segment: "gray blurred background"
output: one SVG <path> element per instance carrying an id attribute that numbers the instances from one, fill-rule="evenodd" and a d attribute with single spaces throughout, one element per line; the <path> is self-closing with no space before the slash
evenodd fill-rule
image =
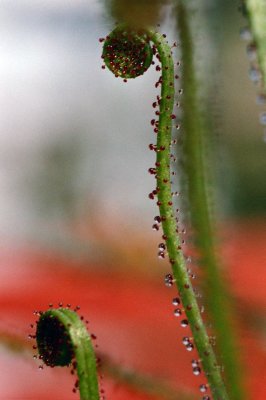
<path id="1" fill-rule="evenodd" d="M 57 0 L 1 0 L 0 5 L 0 231 L 3 240 L 17 244 L 29 241 L 37 245 L 66 246 L 73 244 L 72 229 L 78 221 L 93 226 L 92 222 L 100 218 L 106 229 L 120 230 L 120 221 L 131 229 L 137 229 L 141 221 L 141 229 L 148 232 L 156 211 L 155 204 L 148 199 L 148 194 L 154 187 L 154 181 L 146 171 L 154 164 L 154 154 L 148 150 L 148 144 L 155 140 L 149 122 L 153 115 L 152 103 L 157 92 L 154 86 L 157 76 L 154 70 L 150 70 L 142 77 L 124 84 L 102 68 L 100 37 L 105 37 L 113 27 L 113 20 L 144 17 L 152 24 L 160 22 L 162 32 L 166 33 L 170 42 L 177 38 L 172 1 L 135 1 L 136 9 L 128 11 L 124 1 L 77 0 L 73 1 Z M 265 152 L 266 148 L 264 128 L 259 122 L 259 115 L 266 107 L 256 104 L 256 96 L 261 90 L 249 78 L 250 61 L 246 54 L 246 43 L 240 37 L 239 32 L 247 23 L 239 11 L 237 1 L 202 1 L 193 2 L 195 10 L 192 17 L 199 72 L 204 95 L 208 97 L 213 120 L 213 151 L 216 193 L 220 215 L 226 219 L 265 216 L 266 207 Z M 174 54 L 178 60 L 178 51 Z"/>

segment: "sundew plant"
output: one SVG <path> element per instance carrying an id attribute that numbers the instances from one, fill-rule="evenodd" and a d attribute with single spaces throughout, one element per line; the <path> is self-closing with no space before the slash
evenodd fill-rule
<path id="1" fill-rule="evenodd" d="M 263 0 L 249 0 L 233 3 L 177 0 L 135 1 L 114 0 L 101 2 L 105 14 L 102 32 L 98 39 L 97 79 L 103 98 L 113 92 L 111 97 L 117 111 L 112 116 L 118 135 L 112 133 L 110 153 L 117 147 L 130 158 L 132 148 L 120 146 L 121 130 L 126 138 L 133 125 L 140 146 L 146 150 L 149 167 L 142 171 L 148 180 L 145 206 L 153 216 L 152 229 L 156 242 L 145 241 L 145 247 L 134 255 L 134 263 L 142 265 L 140 283 L 151 267 L 152 259 L 160 266 L 152 278 L 169 297 L 167 309 L 175 323 L 174 329 L 181 338 L 176 343 L 177 359 L 184 357 L 184 367 L 189 369 L 189 379 L 183 383 L 173 374 L 169 379 L 162 373 L 164 380 L 142 369 L 131 368 L 119 361 L 119 338 L 112 355 L 108 355 L 108 345 L 101 351 L 101 338 L 97 339 L 86 318 L 93 324 L 89 304 L 85 317 L 79 313 L 80 306 L 73 306 L 72 298 L 77 298 L 83 309 L 84 303 L 97 304 L 96 295 L 100 303 L 102 292 L 110 290 L 104 280 L 109 273 L 108 268 L 103 269 L 97 284 L 92 284 L 92 292 L 86 289 L 90 278 L 86 275 L 78 281 L 79 271 L 73 273 L 69 292 L 71 304 L 59 298 L 63 284 L 59 284 L 49 299 L 49 288 L 42 301 L 33 306 L 35 321 L 30 324 L 29 338 L 39 370 L 61 367 L 67 367 L 73 380 L 69 399 L 78 397 L 82 400 L 120 399 L 119 390 L 108 393 L 108 380 L 124 385 L 129 390 L 120 396 L 125 399 L 212 400 L 228 400 L 263 399 L 251 393 L 246 360 L 250 354 L 248 349 L 243 353 L 242 331 L 248 347 L 251 335 L 241 319 L 243 309 L 250 313 L 247 303 L 240 301 L 229 278 L 230 273 L 224 243 L 235 240 L 233 231 L 226 221 L 238 217 L 244 227 L 252 214 L 250 205 L 256 182 L 247 182 L 251 175 L 239 175 L 239 186 L 234 187 L 234 177 L 230 175 L 230 158 L 223 132 L 229 124 L 234 130 L 237 124 L 226 115 L 224 122 L 222 107 L 226 102 L 227 84 L 221 66 L 226 58 L 224 43 L 227 39 L 226 25 L 233 14 L 237 16 L 242 25 L 235 34 L 242 50 L 247 52 L 247 75 L 253 83 L 254 114 L 259 123 L 260 137 L 259 149 L 264 145 L 266 118 L 266 4 Z M 98 253 L 105 259 L 104 253 L 109 245 L 108 255 L 117 260 L 133 239 L 133 234 L 129 231 L 120 237 L 118 249 L 106 241 L 100 220 L 108 217 L 96 200 L 89 205 L 101 215 L 99 219 L 91 217 L 82 226 L 91 223 L 93 233 L 99 238 Z M 116 178 L 128 167 L 117 159 L 112 184 L 104 195 L 108 204 L 111 189 L 127 203 L 138 192 L 138 186 L 131 185 L 136 169 L 142 167 L 141 152 L 135 151 L 133 163 L 126 173 L 127 181 L 126 193 L 118 189 Z M 1 335 L 2 344 L 11 349 L 27 349 L 28 345 L 15 336 L 3 331 Z M 124 285 L 125 290 L 118 308 L 128 301 L 129 315 L 134 304 L 127 297 L 126 289 L 134 275 L 128 262 Z M 139 326 L 154 318 L 160 323 L 160 316 L 150 310 L 145 292 L 138 310 L 145 308 L 146 314 Z M 97 119 L 103 123 L 111 115 L 107 103 L 97 104 Z M 91 166 L 95 180 L 105 168 L 105 158 L 97 152 L 97 165 Z M 254 312 L 251 324 L 263 335 L 264 318 Z M 125 99 L 130 95 L 130 111 L 121 111 L 116 91 Z M 135 221 L 138 231 L 146 236 L 148 221 L 138 216 Z M 132 217 L 121 211 L 122 217 L 112 224 L 112 235 L 123 228 L 121 222 L 126 214 L 127 223 Z M 119 294 L 114 288 L 109 299 L 104 305 L 112 314 L 112 302 Z M 232 154 L 243 164 L 242 156 L 232 140 Z M 263 215 L 263 206 L 259 200 L 255 203 L 255 215 Z M 143 107 L 141 99 L 147 92 L 152 94 L 148 106 Z M 157 359 L 159 370 L 164 367 L 163 346 Z M 154 290 L 153 301 L 155 308 L 160 308 L 160 298 Z M 161 323 L 164 341 L 168 342 L 168 329 Z M 139 327 L 130 320 L 132 338 Z M 159 339 L 160 332 L 153 331 L 151 344 Z M 152 253 L 148 263 L 141 259 L 143 254 Z M 70 223 L 80 236 L 79 223 L 74 223 Z M 139 124 L 137 112 L 146 127 Z M 235 279 L 241 274 L 242 261 Z M 258 198 L 266 193 L 260 188 Z M 145 350 L 144 345 L 140 353 L 140 360 Z M 234 23 L 229 23 L 230 30 L 234 29 Z M 118 337 L 124 338 L 117 327 Z M 76 291 L 77 297 L 70 297 Z"/>

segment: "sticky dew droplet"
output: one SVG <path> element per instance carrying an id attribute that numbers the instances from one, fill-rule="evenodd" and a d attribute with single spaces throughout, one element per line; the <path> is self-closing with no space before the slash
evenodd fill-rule
<path id="1" fill-rule="evenodd" d="M 182 320 L 180 324 L 181 324 L 181 327 L 187 327 L 189 324 L 187 319 L 183 319 L 185 320 Z"/>
<path id="2" fill-rule="evenodd" d="M 152 228 L 154 231 L 158 231 L 159 229 L 159 225 L 157 224 L 153 224 Z"/>
<path id="3" fill-rule="evenodd" d="M 190 338 L 186 336 L 182 338 L 182 342 L 185 346 L 190 343 Z"/>
<path id="4" fill-rule="evenodd" d="M 182 310 L 179 308 L 178 308 L 174 310 L 174 316 L 179 317 L 182 315 Z"/>
<path id="5" fill-rule="evenodd" d="M 157 171 L 156 168 L 149 168 L 148 171 L 151 175 L 156 175 Z"/>
<path id="6" fill-rule="evenodd" d="M 194 345 L 192 343 L 188 343 L 186 346 L 187 351 L 192 351 L 194 349 Z"/>
<path id="7" fill-rule="evenodd" d="M 200 367 L 194 367 L 193 369 L 193 373 L 196 377 L 197 376 L 201 374 L 201 370 Z"/>
<path id="8" fill-rule="evenodd" d="M 181 303 L 179 298 L 178 297 L 175 297 L 174 299 L 173 297 L 172 304 L 175 306 L 181 305 L 179 304 Z"/>
<path id="9" fill-rule="evenodd" d="M 199 361 L 194 359 L 191 361 L 192 368 L 198 367 L 199 365 Z"/>
<path id="10" fill-rule="evenodd" d="M 199 387 L 200 392 L 205 393 L 206 392 L 208 388 L 206 384 L 201 384 Z"/>
<path id="11" fill-rule="evenodd" d="M 159 216 L 155 216 L 154 219 L 155 222 L 160 223 L 161 221 L 161 217 Z"/>
<path id="12" fill-rule="evenodd" d="M 160 259 L 164 259 L 165 257 L 165 252 L 163 251 L 159 251 L 158 254 L 158 258 Z"/>
<path id="13" fill-rule="evenodd" d="M 158 248 L 160 251 L 164 251 L 166 249 L 166 245 L 164 243 L 160 243 L 158 246 Z"/>
<path id="14" fill-rule="evenodd" d="M 165 285 L 165 286 L 170 287 L 172 287 L 174 282 L 174 280 L 172 274 L 166 274 L 164 279 Z"/>

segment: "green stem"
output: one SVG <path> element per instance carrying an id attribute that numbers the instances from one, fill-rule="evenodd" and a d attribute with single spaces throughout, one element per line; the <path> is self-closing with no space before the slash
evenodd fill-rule
<path id="1" fill-rule="evenodd" d="M 99 400 L 99 394 L 97 374 L 96 363 L 93 347 L 91 342 L 91 338 L 88 333 L 86 327 L 76 312 L 66 308 L 61 308 L 57 309 L 52 309 L 42 313 L 37 323 L 36 340 L 40 357 L 47 366 L 64 366 L 68 365 L 72 362 L 73 368 L 77 370 L 78 380 L 78 386 L 81 400 Z"/>
<path id="2" fill-rule="evenodd" d="M 246 8 L 254 41 L 256 45 L 257 49 L 258 60 L 262 76 L 264 90 L 266 90 L 266 4 L 265 0 L 245 0 Z"/>
<path id="3" fill-rule="evenodd" d="M 229 399 L 213 349 L 205 327 L 203 322 L 187 269 L 186 262 L 181 247 L 181 241 L 177 231 L 177 226 L 172 205 L 170 159 L 171 133 L 174 98 L 174 67 L 170 48 L 161 35 L 157 33 L 149 32 L 149 36 L 156 46 L 159 53 L 162 66 L 162 85 L 160 106 L 159 127 L 157 143 L 157 180 L 158 202 L 164 236 L 169 257 L 177 287 L 193 336 L 195 345 L 198 351 L 204 371 L 208 380 L 214 399 L 224 400 Z"/>
<path id="4" fill-rule="evenodd" d="M 208 336 L 190 280 L 181 246 L 181 241 L 178 233 L 178 229 L 172 204 L 170 163 L 171 159 L 170 153 L 172 121 L 175 117 L 173 113 L 174 99 L 174 67 L 171 50 L 163 35 L 149 30 L 135 31 L 122 25 L 118 27 L 106 37 L 103 49 L 103 58 L 108 68 L 117 76 L 124 78 L 134 78 L 144 73 L 151 62 L 149 44 L 151 40 L 154 44 L 161 62 L 162 78 L 158 81 L 162 84 L 159 113 L 158 132 L 156 149 L 157 155 L 155 174 L 157 182 L 156 192 L 162 225 L 163 234 L 177 287 L 187 318 L 182 325 L 189 324 L 193 335 L 195 345 L 201 360 L 202 366 L 210 386 L 214 400 L 228 400 L 228 396 L 215 355 Z M 144 61 L 146 55 L 148 62 Z"/>
<path id="5" fill-rule="evenodd" d="M 183 113 L 182 120 L 182 126 L 184 130 L 184 148 L 186 157 L 185 164 L 190 209 L 191 221 L 195 239 L 195 244 L 200 256 L 204 271 L 204 290 L 208 301 L 207 306 L 216 336 L 217 346 L 221 361 L 224 367 L 226 381 L 230 398 L 237 400 L 244 399 L 244 394 L 241 386 L 240 371 L 236 349 L 234 334 L 232 328 L 232 304 L 232 300 L 228 294 L 222 279 L 220 261 L 217 255 L 215 241 L 215 231 L 211 219 L 208 201 L 208 190 L 207 186 L 208 176 L 206 169 L 207 162 L 206 155 L 207 126 L 204 122 L 199 106 L 198 93 L 198 87 L 194 65 L 193 54 L 194 54 L 186 7 L 183 1 L 178 1 L 177 8 L 177 24 L 180 36 L 182 60 L 182 87 L 184 91 L 182 102 Z"/>

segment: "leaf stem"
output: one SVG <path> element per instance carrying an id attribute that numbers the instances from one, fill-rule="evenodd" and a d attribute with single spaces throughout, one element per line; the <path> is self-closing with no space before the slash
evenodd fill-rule
<path id="1" fill-rule="evenodd" d="M 199 308 L 188 273 L 185 259 L 182 251 L 180 238 L 177 232 L 177 226 L 172 205 L 171 184 L 170 159 L 171 132 L 174 100 L 174 67 L 170 48 L 161 34 L 149 31 L 149 36 L 156 46 L 159 53 L 162 66 L 162 86 L 160 106 L 159 127 L 157 142 L 156 178 L 157 180 L 158 203 L 164 236 L 169 257 L 177 287 L 193 336 L 195 345 L 198 351 L 205 374 L 210 386 L 214 400 L 227 400 L 229 399 L 213 349 L 201 316 Z"/>

